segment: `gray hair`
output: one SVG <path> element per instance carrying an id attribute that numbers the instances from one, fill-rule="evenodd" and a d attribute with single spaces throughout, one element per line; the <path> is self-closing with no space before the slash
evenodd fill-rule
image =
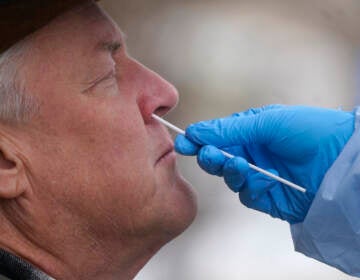
<path id="1" fill-rule="evenodd" d="M 38 108 L 35 98 L 25 92 L 25 80 L 24 73 L 21 71 L 25 62 L 25 58 L 31 47 L 31 37 L 28 37 L 13 46 L 5 52 L 0 55 L 0 122 L 13 124 L 17 124 L 27 122 L 36 112 Z"/>

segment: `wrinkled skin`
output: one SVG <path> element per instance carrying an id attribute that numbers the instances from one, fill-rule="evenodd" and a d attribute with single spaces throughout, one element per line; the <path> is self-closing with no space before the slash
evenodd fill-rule
<path id="1" fill-rule="evenodd" d="M 16 191 L 2 195 L 1 206 L 1 222 L 5 225 L 0 232 L 0 246 L 23 257 L 57 279 L 131 279 L 159 248 L 182 232 L 192 221 L 196 212 L 196 204 L 193 192 L 187 182 L 178 174 L 172 140 L 165 128 L 150 117 L 152 113 L 162 115 L 175 106 L 179 97 L 173 86 L 129 56 L 126 51 L 125 44 L 121 31 L 95 3 L 88 2 L 59 17 L 34 35 L 34 41 L 22 69 L 22 73 L 26 79 L 26 90 L 40 102 L 39 112 L 29 123 L 14 127 L 1 124 L 1 146 L 3 153 L 0 178 L 5 171 L 15 173 L 9 177 L 17 182 Z"/>

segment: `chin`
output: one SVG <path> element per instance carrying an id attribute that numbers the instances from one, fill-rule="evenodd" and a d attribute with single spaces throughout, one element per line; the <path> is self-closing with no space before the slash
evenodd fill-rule
<path id="1" fill-rule="evenodd" d="M 181 175 L 177 174 L 175 184 L 173 189 L 174 193 L 173 192 L 174 198 L 170 206 L 166 217 L 170 219 L 169 223 L 166 228 L 166 232 L 172 238 L 176 237 L 187 229 L 195 219 L 197 212 L 197 202 L 196 195 L 192 187 Z"/>
<path id="2" fill-rule="evenodd" d="M 172 160 L 166 164 L 160 164 L 157 166 L 156 175 L 157 180 L 156 187 L 157 191 L 152 205 L 157 209 L 155 216 L 157 216 L 155 224 L 160 225 L 160 231 L 163 232 L 165 241 L 169 241 L 177 236 L 190 226 L 197 214 L 197 202 L 196 195 L 190 183 L 186 181 L 177 169 L 176 160 Z"/>

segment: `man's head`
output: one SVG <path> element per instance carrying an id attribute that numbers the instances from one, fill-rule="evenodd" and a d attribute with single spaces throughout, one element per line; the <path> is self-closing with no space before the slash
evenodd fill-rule
<path id="1" fill-rule="evenodd" d="M 0 246 L 28 259 L 60 279 L 66 269 L 69 277 L 78 278 L 86 267 L 103 261 L 104 274 L 116 262 L 120 273 L 122 268 L 124 278 L 132 276 L 160 247 L 183 231 L 193 220 L 196 210 L 195 199 L 188 185 L 177 172 L 172 142 L 166 130 L 157 122 L 150 117 L 152 113 L 162 115 L 175 106 L 178 98 L 176 90 L 159 76 L 128 56 L 123 35 L 113 22 L 105 15 L 97 5 L 89 1 L 63 14 L 29 37 L 25 43 L 26 47 L 15 54 L 21 58 L 21 64 L 16 65 L 16 81 L 28 101 L 31 114 L 26 114 L 26 122 L 21 119 L 15 124 L 4 120 L 0 125 L 0 148 L 2 152 L 0 164 L 0 222 L 7 225 L 0 232 Z M 45 261 L 50 254 L 56 261 Z M 91 271 L 87 268 L 90 277 L 99 271 Z"/>

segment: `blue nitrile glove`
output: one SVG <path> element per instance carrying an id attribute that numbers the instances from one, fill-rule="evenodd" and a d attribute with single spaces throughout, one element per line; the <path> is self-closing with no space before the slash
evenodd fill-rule
<path id="1" fill-rule="evenodd" d="M 238 192 L 242 203 L 248 207 L 264 212 L 293 224 L 303 221 L 326 172 L 335 160 L 354 131 L 354 114 L 350 112 L 302 106 L 271 105 L 261 108 L 253 109 L 224 118 L 200 122 L 189 126 L 186 130 L 186 137 L 179 135 L 175 142 L 175 148 L 178 153 L 185 155 L 197 155 L 199 165 L 206 171 L 211 174 L 224 177 L 225 182 L 233 191 Z M 307 189 L 305 194 L 280 183 L 249 168 L 248 162 L 256 165 L 293 182 Z M 224 150 L 236 156 L 233 160 L 226 158 L 218 149 Z"/>

